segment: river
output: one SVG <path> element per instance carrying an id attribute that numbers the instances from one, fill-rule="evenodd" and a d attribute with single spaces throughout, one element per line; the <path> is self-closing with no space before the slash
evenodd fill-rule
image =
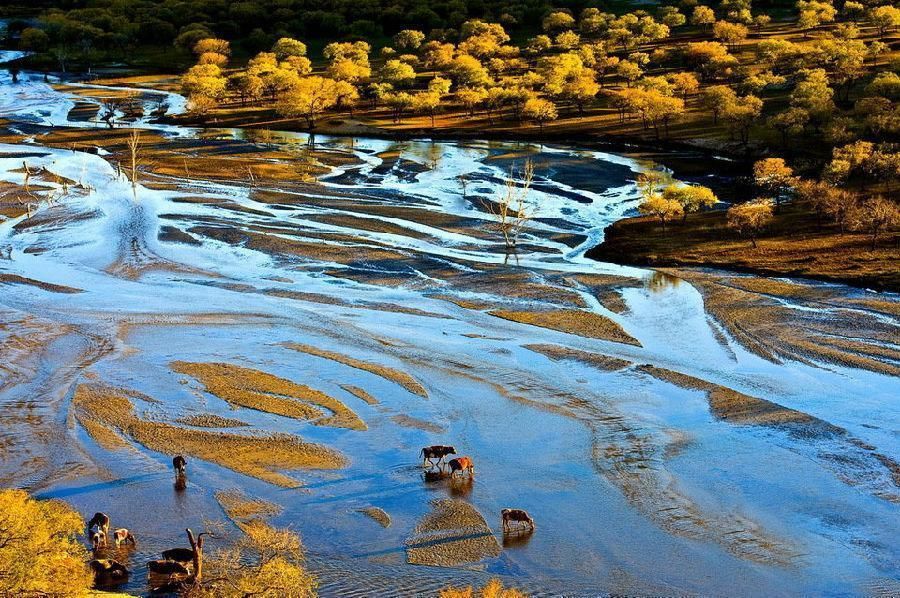
<path id="1" fill-rule="evenodd" d="M 147 592 L 144 562 L 163 549 L 184 544 L 181 530 L 225 517 L 213 494 L 235 488 L 281 507 L 271 521 L 300 531 L 323 595 L 409 595 L 496 577 L 538 595 L 764 595 L 900 593 L 900 395 L 897 297 L 829 284 L 701 271 L 660 272 L 591 261 L 583 253 L 602 240 L 603 227 L 635 210 L 637 173 L 661 165 L 597 150 L 518 143 L 405 141 L 317 136 L 312 150 L 306 134 L 192 129 L 138 120 L 154 150 L 144 167 L 157 173 L 131 185 L 102 148 L 108 125 L 94 118 L 72 118 L 77 103 L 100 103 L 87 85 L 52 86 L 28 72 L 17 85 L 0 73 L 0 117 L 6 121 L 7 142 L 0 144 L 0 181 L 11 188 L 27 184 L 23 166 L 53 173 L 30 181 L 57 199 L 0 224 L 0 302 L 0 472 L 6 484 L 67 500 L 87 516 L 100 509 L 138 536 L 128 591 Z M 142 421 L 176 424 L 187 415 L 213 414 L 247 423 L 232 434 L 285 432 L 336 450 L 348 459 L 344 468 L 286 471 L 299 487 L 273 484 L 204 458 L 190 458 L 188 489 L 173 491 L 169 455 L 121 429 L 119 445 L 87 430 L 72 405 L 77 387 L 95 383 L 128 390 Z M 236 364 L 308 386 L 340 400 L 365 423 L 366 430 L 324 425 L 228 403 L 193 377 L 174 371 L 173 362 Z M 445 568 L 408 563 L 434 498 L 465 500 L 484 516 L 501 550 Z M 528 157 L 534 165 L 533 214 L 514 257 L 506 254 L 484 206 Z M 314 159 L 332 166 L 316 183 L 250 184 L 240 176 L 203 176 L 209 160 L 242 169 L 242 156 L 262 173 Z M 472 484 L 424 479 L 418 449 L 429 444 L 452 444 L 477 462 Z M 502 536 L 498 514 L 503 507 L 527 508 L 538 524 L 532 535 Z M 386 529 L 357 511 L 374 505 L 392 517 Z M 166 147 L 186 156 L 181 174 L 167 166 Z M 417 386 L 403 383 L 372 364 L 411 376 Z M 78 152 L 60 141 L 60 132 L 79 135 Z M 183 100 L 170 93 L 169 111 L 183 110 Z M 147 91 L 145 114 L 161 98 Z M 185 425 L 186 434 L 209 431 Z"/>

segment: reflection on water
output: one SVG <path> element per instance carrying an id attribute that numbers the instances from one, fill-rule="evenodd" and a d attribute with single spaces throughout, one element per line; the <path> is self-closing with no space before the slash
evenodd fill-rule
<path id="1" fill-rule="evenodd" d="M 653 270 L 644 280 L 646 288 L 655 293 L 677 288 L 682 282 L 680 278 L 658 270 Z"/>

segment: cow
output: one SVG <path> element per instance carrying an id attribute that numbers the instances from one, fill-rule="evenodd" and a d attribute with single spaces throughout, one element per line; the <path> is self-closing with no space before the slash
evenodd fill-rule
<path id="1" fill-rule="evenodd" d="M 90 529 L 89 535 L 93 550 L 97 550 L 108 547 L 108 542 L 106 533 L 98 526 L 95 526 Z"/>
<path id="2" fill-rule="evenodd" d="M 112 585 L 121 583 L 126 581 L 130 572 L 123 564 L 111 559 L 94 559 L 88 563 L 94 575 L 96 585 Z"/>
<path id="3" fill-rule="evenodd" d="M 107 546 L 107 538 L 110 524 L 110 520 L 109 516 L 100 512 L 96 512 L 88 522 L 87 526 L 89 538 L 94 549 Z"/>
<path id="4" fill-rule="evenodd" d="M 185 563 L 192 562 L 194 557 L 194 550 L 187 548 L 176 548 L 172 549 L 166 550 L 161 553 L 163 558 L 167 561 L 172 561 L 180 563 Z"/>
<path id="5" fill-rule="evenodd" d="M 456 454 L 456 449 L 452 446 L 434 445 L 432 446 L 421 448 L 420 454 L 423 458 L 423 466 L 429 465 L 434 466 L 435 464 L 432 460 L 436 458 L 439 464 L 443 462 L 444 457 L 452 454 Z"/>
<path id="6" fill-rule="evenodd" d="M 535 525 L 533 519 L 525 510 L 505 508 L 501 512 L 502 525 L 504 532 L 510 531 L 510 523 L 514 522 L 518 524 L 521 523 L 528 525 L 531 531 L 535 530 Z"/>
<path id="7" fill-rule="evenodd" d="M 116 548 L 118 548 L 123 544 L 130 543 L 133 547 L 137 544 L 134 536 L 127 528 L 119 528 L 114 530 L 112 535 Z"/>
<path id="8" fill-rule="evenodd" d="M 170 576 L 187 576 L 190 572 L 184 565 L 178 562 L 170 560 L 157 560 L 148 562 L 148 569 L 152 574 Z"/>
<path id="9" fill-rule="evenodd" d="M 448 462 L 451 472 L 451 478 L 458 472 L 467 473 L 471 476 L 474 475 L 474 465 L 472 460 L 467 455 L 462 457 L 454 458 Z"/>
<path id="10" fill-rule="evenodd" d="M 186 460 L 183 456 L 179 455 L 174 457 L 172 463 L 176 474 L 176 478 L 184 476 L 186 471 Z"/>

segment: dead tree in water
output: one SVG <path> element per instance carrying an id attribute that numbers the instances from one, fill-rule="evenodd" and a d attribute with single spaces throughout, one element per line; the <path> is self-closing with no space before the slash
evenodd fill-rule
<path id="1" fill-rule="evenodd" d="M 130 177 L 132 187 L 136 187 L 137 178 L 136 176 L 138 167 L 140 163 L 140 151 L 141 143 L 139 130 L 133 129 L 128 138 L 127 143 L 129 150 L 131 164 L 130 169 L 131 172 Z"/>
<path id="2" fill-rule="evenodd" d="M 520 233 L 532 216 L 532 210 L 528 198 L 533 178 L 533 163 L 528 160 L 522 173 L 521 179 L 517 179 L 512 168 L 505 182 L 505 189 L 495 202 L 484 202 L 485 207 L 494 217 L 494 227 L 502 234 L 506 247 L 507 253 L 515 250 Z"/>
<path id="3" fill-rule="evenodd" d="M 201 533 L 195 538 L 191 529 L 187 528 L 186 531 L 189 543 L 193 552 L 193 571 L 192 580 L 194 584 L 198 584 L 202 581 L 203 549 L 203 542 L 205 533 Z"/>

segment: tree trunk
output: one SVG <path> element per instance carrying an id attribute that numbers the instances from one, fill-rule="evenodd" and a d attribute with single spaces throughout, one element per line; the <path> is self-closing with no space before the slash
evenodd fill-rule
<path id="1" fill-rule="evenodd" d="M 188 528 L 186 531 L 187 535 L 193 554 L 194 573 L 193 578 L 194 583 L 198 583 L 202 581 L 203 549 L 203 541 L 202 534 L 195 540 L 192 530 Z"/>

